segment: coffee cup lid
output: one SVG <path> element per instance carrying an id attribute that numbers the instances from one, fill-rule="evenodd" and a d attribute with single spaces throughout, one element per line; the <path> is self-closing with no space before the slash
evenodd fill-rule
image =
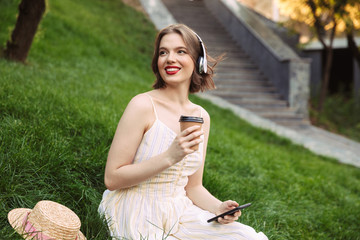
<path id="1" fill-rule="evenodd" d="M 204 123 L 204 121 L 202 117 L 188 116 L 184 116 L 182 115 L 179 120 L 179 122 L 191 122 Z"/>

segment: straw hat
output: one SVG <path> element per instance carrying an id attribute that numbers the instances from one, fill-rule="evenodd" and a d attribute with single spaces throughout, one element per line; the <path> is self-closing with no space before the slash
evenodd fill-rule
<path id="1" fill-rule="evenodd" d="M 23 208 L 12 209 L 8 214 L 8 220 L 12 227 L 25 239 L 48 240 L 86 240 L 86 237 L 81 233 L 80 229 L 81 223 L 79 217 L 70 209 L 58 203 L 52 201 L 44 200 L 38 202 L 33 209 Z"/>

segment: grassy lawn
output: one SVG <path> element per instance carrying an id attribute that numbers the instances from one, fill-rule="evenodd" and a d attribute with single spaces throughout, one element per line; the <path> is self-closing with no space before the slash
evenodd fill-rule
<path id="1" fill-rule="evenodd" d="M 140 92 L 150 90 L 154 78 L 150 66 L 154 40 L 156 32 L 152 24 L 140 13 L 122 4 L 120 0 L 101 1 L 97 0 L 48 0 L 49 8 L 33 44 L 26 66 L 0 59 L 0 234 L 2 239 L 23 239 L 14 233 L 7 221 L 7 214 L 11 209 L 23 207 L 32 208 L 39 200 L 48 199 L 64 204 L 78 214 L 82 222 L 81 231 L 90 239 L 110 239 L 106 227 L 97 214 L 97 208 L 104 190 L 103 175 L 107 154 L 118 120 L 131 97 Z M 253 202 L 252 206 L 244 210 L 240 221 L 266 233 L 273 240 L 298 239 L 360 239 L 360 169 L 338 163 L 331 159 L 320 157 L 269 132 L 255 128 L 238 118 L 230 111 L 221 109 L 193 95 L 192 100 L 206 108 L 212 119 L 204 183 L 209 190 L 222 200 L 233 199 L 240 203 Z M 0 43 L 4 45 L 14 24 L 19 1 L 0 1 Z"/>

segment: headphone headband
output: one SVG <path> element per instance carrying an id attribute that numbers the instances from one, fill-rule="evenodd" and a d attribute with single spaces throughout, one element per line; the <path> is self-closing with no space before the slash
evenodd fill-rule
<path id="1" fill-rule="evenodd" d="M 198 71 L 200 74 L 205 73 L 207 73 L 207 60 L 205 47 L 202 40 L 199 35 L 195 32 L 194 33 L 197 37 L 200 43 L 202 50 L 202 56 L 200 55 L 198 59 Z"/>

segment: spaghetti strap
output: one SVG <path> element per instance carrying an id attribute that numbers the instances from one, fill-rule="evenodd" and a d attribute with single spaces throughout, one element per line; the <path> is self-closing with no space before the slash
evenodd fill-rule
<path id="1" fill-rule="evenodd" d="M 156 109 L 152 98 L 149 94 L 145 93 L 145 95 L 146 95 L 150 98 L 153 108 L 156 119 L 158 119 L 158 117 Z"/>

